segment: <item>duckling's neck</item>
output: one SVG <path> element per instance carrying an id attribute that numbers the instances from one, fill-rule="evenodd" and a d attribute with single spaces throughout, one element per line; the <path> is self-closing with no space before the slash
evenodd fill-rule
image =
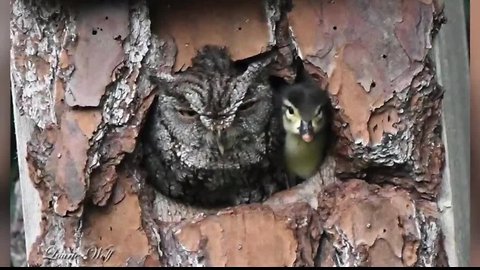
<path id="1" fill-rule="evenodd" d="M 322 159 L 322 148 L 324 139 L 322 133 L 316 134 L 314 138 L 311 142 L 305 142 L 299 135 L 290 133 L 287 132 L 286 136 L 285 149 L 285 155 L 287 167 L 290 172 L 302 178 L 307 179 L 315 174 L 319 166 Z"/>

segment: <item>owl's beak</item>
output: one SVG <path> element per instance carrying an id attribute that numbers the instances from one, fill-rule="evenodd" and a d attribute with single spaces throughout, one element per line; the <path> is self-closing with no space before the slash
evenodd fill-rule
<path id="1" fill-rule="evenodd" d="M 215 133 L 216 141 L 220 154 L 223 155 L 225 150 L 225 141 L 224 132 L 223 134 L 222 130 L 217 130 L 216 135 Z"/>
<path id="2" fill-rule="evenodd" d="M 218 148 L 221 155 L 225 154 L 224 153 L 224 149 L 225 150 L 223 145 L 220 143 L 218 143 Z"/>
<path id="3" fill-rule="evenodd" d="M 313 126 L 311 121 L 306 121 L 302 120 L 300 124 L 299 130 L 302 140 L 308 143 L 312 141 L 314 137 Z"/>

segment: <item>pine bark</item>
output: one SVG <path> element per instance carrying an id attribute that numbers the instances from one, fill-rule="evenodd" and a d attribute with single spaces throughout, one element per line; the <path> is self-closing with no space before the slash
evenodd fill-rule
<path id="1" fill-rule="evenodd" d="M 437 203 L 444 161 L 440 116 L 443 90 L 436 82 L 433 64 L 428 55 L 434 36 L 443 21 L 442 11 L 436 1 L 318 1 L 296 0 L 291 3 L 278 1 L 112 1 L 13 0 L 12 5 L 11 32 L 11 73 L 20 164 L 28 265 L 49 266 L 391 266 L 448 266 Z M 145 174 L 138 166 L 139 136 L 156 92 L 148 77 L 153 73 L 161 76 L 184 70 L 197 49 L 207 44 L 228 46 L 234 60 L 247 58 L 275 48 L 280 52 L 274 73 L 290 81 L 295 71 L 292 67 L 293 51 L 299 52 L 307 71 L 327 86 L 335 109 L 334 132 L 338 138 L 334 149 L 315 177 L 290 189 L 276 194 L 264 203 L 244 205 L 222 209 L 200 209 L 179 204 L 155 192 L 145 180 Z M 206 15 L 208 10 L 218 10 L 212 18 Z"/>

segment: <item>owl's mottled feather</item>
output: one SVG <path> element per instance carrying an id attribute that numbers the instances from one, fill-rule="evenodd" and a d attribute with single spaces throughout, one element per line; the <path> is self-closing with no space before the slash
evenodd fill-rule
<path id="1" fill-rule="evenodd" d="M 231 205 L 248 202 L 258 202 L 279 188 L 277 184 L 277 163 L 279 144 L 275 141 L 279 136 L 275 135 L 281 128 L 277 119 L 273 118 L 272 90 L 268 81 L 267 67 L 270 61 L 268 57 L 249 64 L 247 68 L 242 69 L 232 61 L 226 49 L 210 46 L 206 46 L 192 61 L 192 66 L 184 72 L 175 75 L 172 81 L 159 83 L 159 93 L 148 120 L 144 139 L 145 151 L 145 164 L 151 181 L 162 193 L 189 203 L 207 205 Z"/>

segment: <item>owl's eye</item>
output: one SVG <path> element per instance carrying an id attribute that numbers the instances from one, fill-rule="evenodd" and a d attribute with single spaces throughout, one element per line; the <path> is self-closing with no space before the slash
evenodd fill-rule
<path id="1" fill-rule="evenodd" d="M 188 118 L 192 118 L 196 116 L 197 114 L 194 110 L 181 108 L 182 109 L 177 109 L 178 113 L 183 117 Z"/>
<path id="2" fill-rule="evenodd" d="M 249 100 L 243 103 L 239 106 L 239 110 L 240 110 L 244 111 L 249 109 L 253 107 L 255 104 L 255 100 Z"/>

